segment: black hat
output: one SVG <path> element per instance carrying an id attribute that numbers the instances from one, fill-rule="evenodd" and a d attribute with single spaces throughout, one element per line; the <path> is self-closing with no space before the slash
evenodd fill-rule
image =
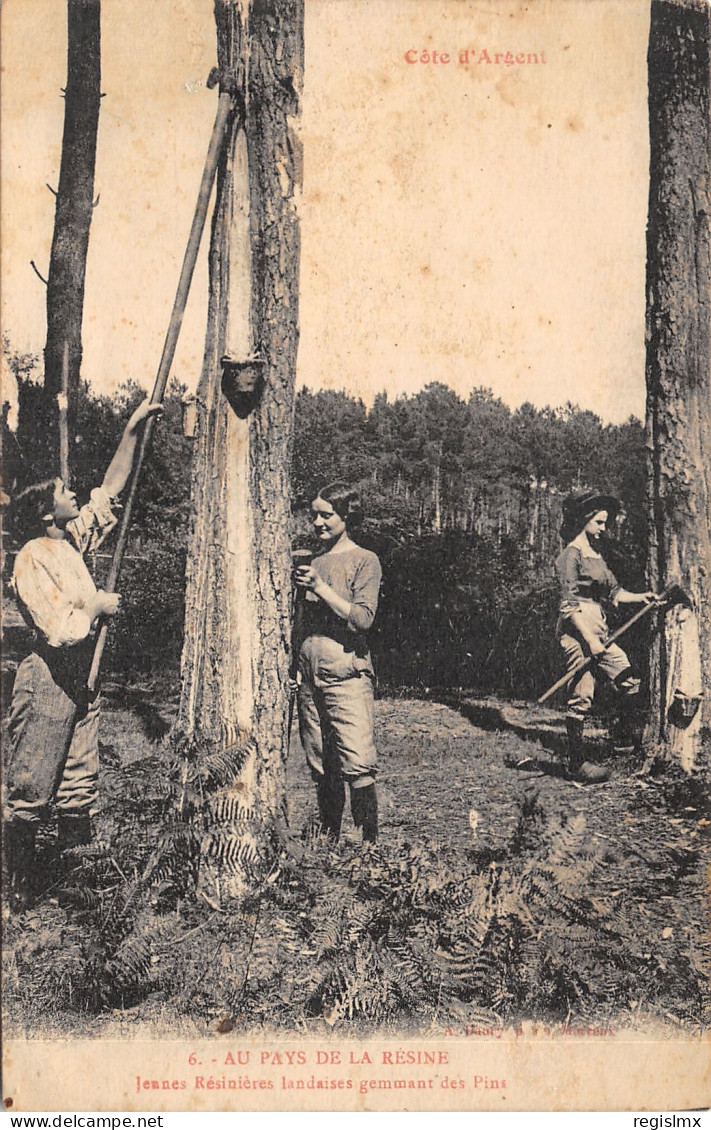
<path id="1" fill-rule="evenodd" d="M 587 521 L 600 511 L 607 511 L 608 517 L 608 526 L 612 524 L 621 508 L 620 500 L 611 495 L 600 493 L 596 491 L 589 490 L 581 492 L 574 492 L 565 499 L 563 505 L 563 522 L 560 533 L 563 540 L 567 541 L 584 527 Z"/>

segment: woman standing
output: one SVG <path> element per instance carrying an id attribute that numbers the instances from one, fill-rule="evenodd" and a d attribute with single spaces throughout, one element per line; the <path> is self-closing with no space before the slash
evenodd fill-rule
<path id="1" fill-rule="evenodd" d="M 345 784 L 349 785 L 353 820 L 367 842 L 375 842 L 379 830 L 375 781 L 377 754 L 374 739 L 374 674 L 366 636 L 376 614 L 382 573 L 378 556 L 356 544 L 349 535 L 362 522 L 363 513 L 358 492 L 341 482 L 320 489 L 311 506 L 314 531 L 325 551 L 310 564 L 297 567 L 294 580 L 305 596 L 298 664 L 299 679 L 298 702 L 300 737 L 317 789 L 319 813 L 323 830 L 335 839 L 339 837 L 345 801 Z"/>
<path id="2" fill-rule="evenodd" d="M 555 563 L 561 590 L 560 611 L 556 633 L 564 652 L 569 673 L 591 656 L 596 671 L 602 671 L 625 699 L 627 710 L 634 703 L 640 689 L 640 678 L 624 651 L 617 644 L 606 645 L 608 631 L 604 605 L 647 603 L 655 599 L 654 592 L 635 593 L 622 589 L 600 552 L 600 546 L 605 531 L 614 521 L 620 509 L 620 502 L 611 496 L 591 491 L 572 495 L 564 503 L 564 518 L 560 533 L 566 546 Z M 568 771 L 571 778 L 587 784 L 605 782 L 609 777 L 608 771 L 585 760 L 583 741 L 584 724 L 593 702 L 595 678 L 592 670 L 588 669 L 572 682 L 567 705 Z"/>
<path id="3" fill-rule="evenodd" d="M 11 905 L 19 911 L 32 903 L 35 874 L 35 842 L 37 830 L 53 801 L 59 814 L 59 851 L 91 841 L 91 818 L 98 801 L 98 740 L 99 700 L 87 687 L 94 645 L 94 629 L 100 616 L 112 616 L 118 611 L 120 595 L 97 589 L 82 556 L 99 545 L 116 523 L 112 502 L 126 484 L 133 462 L 139 424 L 162 411 L 162 405 L 145 400 L 132 414 L 100 487 L 95 488 L 88 503 L 80 509 L 75 495 L 59 477 L 26 488 L 11 502 L 10 521 L 18 541 L 29 539 L 17 555 L 11 584 L 25 618 L 34 631 L 33 649 L 17 668 L 8 725 L 9 741 L 6 778 L 4 844 L 10 883 Z"/>

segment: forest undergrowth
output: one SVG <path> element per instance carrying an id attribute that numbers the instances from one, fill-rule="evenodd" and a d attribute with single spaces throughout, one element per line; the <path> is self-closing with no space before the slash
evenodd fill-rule
<path id="1" fill-rule="evenodd" d="M 204 860 L 224 860 L 225 828 L 239 833 L 240 796 L 225 804 L 225 787 L 238 770 L 237 757 L 181 757 L 169 741 L 162 718 L 147 706 L 107 710 L 104 721 L 101 817 L 97 844 L 75 851 L 60 869 L 54 859 L 54 829 L 48 825 L 43 838 L 45 890 L 34 910 L 5 922 L 4 981 L 6 1035 L 103 1035 L 141 1025 L 176 1035 L 276 1029 L 306 1033 L 440 1032 L 467 1024 L 496 1028 L 533 1021 L 614 1029 L 660 1024 L 689 1035 L 701 1031 L 708 1019 L 709 950 L 705 918 L 704 835 L 708 826 L 700 781 L 667 771 L 659 777 L 636 777 L 632 764 L 619 763 L 608 786 L 579 790 L 547 768 L 540 748 L 534 774 L 511 769 L 531 747 L 513 735 L 484 733 L 441 704 L 398 700 L 378 703 L 378 734 L 384 769 L 380 788 L 382 835 L 377 847 L 364 849 L 348 828 L 336 846 L 314 828 L 312 788 L 295 743 L 288 763 L 289 821 L 269 838 L 266 853 L 243 846 L 237 862 L 247 882 L 242 896 L 218 900 L 203 884 Z"/>

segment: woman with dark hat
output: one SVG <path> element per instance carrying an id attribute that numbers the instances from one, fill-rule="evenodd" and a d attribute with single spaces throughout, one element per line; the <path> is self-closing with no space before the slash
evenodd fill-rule
<path id="1" fill-rule="evenodd" d="M 640 679 L 624 651 L 616 644 L 606 645 L 608 631 L 604 605 L 646 603 L 656 599 L 653 592 L 633 593 L 622 588 L 602 556 L 600 546 L 605 532 L 614 522 L 620 510 L 620 502 L 612 496 L 591 491 L 570 495 L 565 502 L 560 535 L 566 546 L 556 561 L 556 570 L 561 588 L 560 611 L 556 633 L 564 652 L 568 671 L 572 671 L 588 658 L 593 657 L 595 670 L 603 672 L 630 706 L 639 694 Z M 585 720 L 592 706 L 595 684 L 593 671 L 588 669 L 571 682 L 566 715 L 568 746 L 568 773 L 571 778 L 585 784 L 600 783 L 609 779 L 608 771 L 585 760 L 583 738 Z"/>

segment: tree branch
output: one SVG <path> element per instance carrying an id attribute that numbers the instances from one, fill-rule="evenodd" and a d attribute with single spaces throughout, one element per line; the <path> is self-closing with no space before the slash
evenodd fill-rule
<path id="1" fill-rule="evenodd" d="M 30 264 L 36 274 L 43 284 L 46 286 L 49 285 L 47 281 L 40 272 L 35 263 L 34 260 L 30 260 Z"/>

